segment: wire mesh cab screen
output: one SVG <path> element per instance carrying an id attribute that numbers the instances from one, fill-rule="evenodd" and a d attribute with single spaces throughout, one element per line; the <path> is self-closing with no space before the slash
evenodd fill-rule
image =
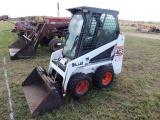
<path id="1" fill-rule="evenodd" d="M 88 32 L 84 42 L 83 49 L 81 50 L 86 51 L 85 53 L 95 49 L 108 43 L 112 41 L 113 40 L 114 40 L 118 37 L 116 33 L 116 31 L 120 31 L 117 29 L 119 29 L 118 25 L 116 24 L 118 24 L 117 19 L 114 15 L 110 14 L 93 13 L 90 21 L 89 26 Z"/>

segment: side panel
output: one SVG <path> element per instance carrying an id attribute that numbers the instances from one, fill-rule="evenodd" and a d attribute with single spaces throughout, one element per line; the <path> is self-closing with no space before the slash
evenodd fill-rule
<path id="1" fill-rule="evenodd" d="M 122 65 L 124 52 L 124 43 L 125 39 L 124 35 L 122 35 L 118 37 L 118 39 L 116 49 L 115 55 L 112 63 L 113 65 L 114 70 L 115 74 L 117 74 L 121 73 L 122 69 Z"/>
<path id="2" fill-rule="evenodd" d="M 112 61 L 102 61 L 104 62 L 100 62 L 89 64 L 88 65 L 84 67 L 81 67 L 77 68 L 74 72 L 73 70 L 73 74 L 80 72 L 87 74 L 90 73 L 94 73 L 98 67 L 105 65 L 112 64 Z"/>

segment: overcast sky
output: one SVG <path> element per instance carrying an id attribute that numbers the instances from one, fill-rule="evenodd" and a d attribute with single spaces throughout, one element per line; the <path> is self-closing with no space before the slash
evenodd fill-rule
<path id="1" fill-rule="evenodd" d="M 86 6 L 102 8 L 117 10 L 120 12 L 119 17 L 121 19 L 129 20 L 146 21 L 160 21 L 160 0 L 1 0 L 0 3 L 0 15 L 8 15 L 12 17 L 31 16 L 43 16 L 57 16 L 57 3 L 59 3 L 60 7 L 60 17 L 69 17 L 72 15 L 67 11 L 64 9 L 69 8 L 81 6 Z"/>

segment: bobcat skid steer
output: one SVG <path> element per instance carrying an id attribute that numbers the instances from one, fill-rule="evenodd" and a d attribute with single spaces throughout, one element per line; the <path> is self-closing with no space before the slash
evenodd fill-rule
<path id="1" fill-rule="evenodd" d="M 31 114 L 34 117 L 40 114 L 59 106 L 62 102 L 63 97 L 67 94 L 69 94 L 77 98 L 79 98 L 87 94 L 91 90 L 92 84 L 100 88 L 106 88 L 110 86 L 113 80 L 115 74 L 121 74 L 124 49 L 124 42 L 125 40 L 124 35 L 120 34 L 120 31 L 118 21 L 118 17 L 119 12 L 112 10 L 88 7 L 75 7 L 77 8 L 66 9 L 72 13 L 72 17 L 69 24 L 67 40 L 63 48 L 59 50 L 52 53 L 48 70 L 49 74 L 41 67 L 35 68 L 22 84 L 23 89 L 26 99 L 28 103 Z"/>

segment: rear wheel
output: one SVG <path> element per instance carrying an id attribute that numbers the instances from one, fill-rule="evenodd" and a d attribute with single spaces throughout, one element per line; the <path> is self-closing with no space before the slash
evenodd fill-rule
<path id="1" fill-rule="evenodd" d="M 52 39 L 49 43 L 49 50 L 51 53 L 56 51 L 62 48 L 63 46 L 62 42 L 63 43 L 60 39 L 53 38 L 55 39 Z"/>
<path id="2" fill-rule="evenodd" d="M 78 74 L 73 75 L 70 80 L 68 84 L 68 90 L 69 94 L 75 97 L 75 98 L 79 98 L 87 94 L 90 90 L 92 86 L 92 82 L 90 77 L 85 74 L 81 73 L 76 73 Z"/>
<path id="3" fill-rule="evenodd" d="M 110 66 L 102 66 L 98 68 L 97 68 L 96 72 L 95 72 L 93 81 L 94 85 L 100 88 L 106 88 L 110 86 L 113 80 L 114 76 L 114 72 L 112 67 Z"/>

